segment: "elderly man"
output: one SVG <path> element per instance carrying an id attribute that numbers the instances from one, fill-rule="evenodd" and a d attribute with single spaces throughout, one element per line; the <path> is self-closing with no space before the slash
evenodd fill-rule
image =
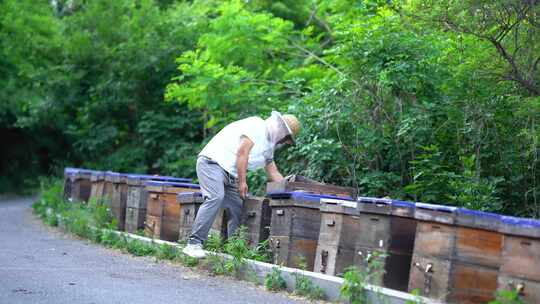
<path id="1" fill-rule="evenodd" d="M 207 238 L 210 229 L 220 208 L 225 208 L 229 210 L 228 231 L 230 237 L 240 224 L 243 200 L 247 197 L 248 191 L 246 176 L 246 170 L 256 170 L 264 167 L 269 180 L 276 181 L 283 179 L 273 159 L 275 150 L 286 144 L 293 144 L 300 129 L 300 123 L 294 115 L 282 115 L 274 110 L 270 117 L 265 120 L 259 117 L 251 117 L 234 122 L 228 125 L 215 135 L 199 154 L 196 169 L 204 201 L 197 214 L 188 243 L 183 252 L 191 257 L 200 258 L 206 256 L 201 246 Z"/>

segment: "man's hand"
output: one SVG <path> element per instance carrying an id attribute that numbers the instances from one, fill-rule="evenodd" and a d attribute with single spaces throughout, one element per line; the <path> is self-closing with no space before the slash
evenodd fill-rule
<path id="1" fill-rule="evenodd" d="M 267 165 L 266 165 L 265 169 L 267 174 L 268 179 L 272 182 L 276 182 L 280 181 L 284 179 L 281 173 L 279 172 L 277 167 L 274 161 L 272 161 L 272 162 Z"/>
<path id="2" fill-rule="evenodd" d="M 248 187 L 247 182 L 243 181 L 245 182 L 239 182 L 238 191 L 239 189 L 239 194 L 242 199 L 246 199 L 247 197 L 248 191 Z"/>
<path id="3" fill-rule="evenodd" d="M 249 155 L 250 151 L 254 145 L 253 141 L 246 137 L 242 135 L 240 145 L 237 152 L 237 157 L 236 164 L 239 182 L 238 188 L 240 197 L 244 200 L 247 196 L 248 190 L 246 172 L 247 174 L 247 170 Z"/>

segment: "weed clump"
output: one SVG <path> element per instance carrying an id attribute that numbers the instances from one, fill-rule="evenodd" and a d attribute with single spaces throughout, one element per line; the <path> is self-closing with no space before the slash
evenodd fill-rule
<path id="1" fill-rule="evenodd" d="M 281 275 L 281 272 L 278 267 L 274 267 L 271 273 L 267 274 L 264 281 L 264 284 L 267 290 L 272 291 L 276 291 L 285 290 L 287 286 L 286 287 L 286 282 Z"/>

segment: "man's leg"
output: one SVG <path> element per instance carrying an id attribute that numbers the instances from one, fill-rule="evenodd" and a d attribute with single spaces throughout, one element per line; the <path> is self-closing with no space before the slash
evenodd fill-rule
<path id="1" fill-rule="evenodd" d="M 225 192 L 224 207 L 228 209 L 228 215 L 227 232 L 229 239 L 241 224 L 241 219 L 243 206 L 243 202 L 239 195 L 238 188 L 238 183 L 236 179 L 232 178 L 229 180 L 228 178 L 225 182 Z"/>
<path id="2" fill-rule="evenodd" d="M 201 244 L 207 239 L 209 231 L 214 221 L 219 210 L 222 206 L 225 196 L 224 184 L 226 179 L 224 171 L 219 165 L 204 158 L 198 158 L 197 163 L 197 174 L 204 201 L 199 209 L 193 225 L 191 235 L 189 239 L 189 244 Z"/>

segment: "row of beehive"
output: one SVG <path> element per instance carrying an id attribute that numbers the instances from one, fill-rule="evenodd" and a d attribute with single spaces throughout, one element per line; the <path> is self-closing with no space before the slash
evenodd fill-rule
<path id="1" fill-rule="evenodd" d="M 111 211 L 118 224 L 117 228 L 132 233 L 142 229 L 147 236 L 169 241 L 180 241 L 188 238 L 199 207 L 203 202 L 199 185 L 191 183 L 191 179 L 161 176 L 94 171 L 85 169 L 67 168 L 64 173 L 64 194 L 66 199 L 86 202 L 92 200 L 107 205 Z M 241 224 L 247 227 L 249 240 L 254 246 L 268 238 L 270 212 L 267 199 L 250 197 L 244 205 Z M 227 235 L 227 223 L 228 215 L 226 210 L 221 210 L 212 227 L 212 231 L 219 233 L 223 237 Z"/>
<path id="2" fill-rule="evenodd" d="M 354 201 L 298 192 L 271 194 L 272 219 L 270 242 L 274 252 L 275 262 L 297 267 L 305 260 L 309 270 L 340 276 L 352 264 L 365 272 L 375 258 L 384 272 L 378 283 L 386 287 L 404 291 L 419 290 L 423 296 L 452 303 L 484 303 L 494 298 L 497 289 L 518 289 L 526 303 L 540 303 L 540 221 L 517 218 L 459 208 L 392 200 L 361 197 Z"/>
<path id="3" fill-rule="evenodd" d="M 353 265 L 365 270 L 374 258 L 385 272 L 379 283 L 384 286 L 402 291 L 418 289 L 425 296 L 454 303 L 482 303 L 492 299 L 496 289 L 518 288 L 527 303 L 540 303 L 540 222 L 533 220 L 521 219 L 451 207 L 372 198 L 345 199 L 342 192 L 327 187 L 332 195 L 311 194 L 304 191 L 313 189 L 308 186 L 299 191 L 285 185 L 273 186 L 269 192 L 270 202 L 263 199 L 255 199 L 245 203 L 243 223 L 247 223 L 251 241 L 254 245 L 268 237 L 276 264 L 283 264 L 290 267 L 304 267 L 308 270 L 341 276 L 346 268 Z M 163 239 L 176 241 L 188 235 L 202 197 L 197 192 L 197 185 L 183 183 L 177 184 L 154 177 L 142 176 L 140 180 L 154 178 L 138 184 L 143 191 L 131 191 L 128 174 L 128 196 L 139 197 L 147 195 L 146 199 L 131 199 L 142 202 L 138 205 L 128 204 L 128 209 L 138 210 L 138 229 L 145 221 L 147 234 Z M 91 182 L 73 183 L 72 191 L 84 195 L 99 187 L 95 177 Z M 226 221 L 222 214 L 213 225 L 216 230 L 226 231 Z M 107 187 L 115 188 L 115 174 L 110 174 L 111 187 L 106 181 L 102 187 L 107 194 Z M 76 185 L 86 184 L 91 186 L 91 191 L 85 190 Z M 148 206 L 148 212 L 141 212 L 144 201 Z"/>

